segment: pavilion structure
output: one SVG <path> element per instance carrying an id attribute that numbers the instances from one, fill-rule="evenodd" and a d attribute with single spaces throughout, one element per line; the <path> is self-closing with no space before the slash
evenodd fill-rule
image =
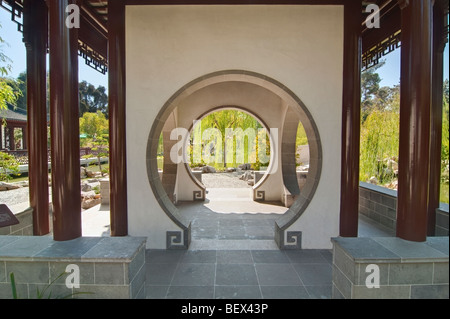
<path id="1" fill-rule="evenodd" d="M 22 150 L 26 150 L 27 146 L 26 134 L 27 122 L 27 118 L 26 113 L 20 110 L 14 110 L 9 108 L 1 113 L 0 114 L 0 150 L 4 149 L 10 151 Z M 20 133 L 21 139 L 18 141 L 15 140 L 15 129 L 22 131 Z"/>
<path id="2" fill-rule="evenodd" d="M 328 51 L 329 62 L 323 59 L 322 73 L 329 67 L 332 77 L 337 75 L 336 87 L 328 86 L 337 107 L 329 109 L 340 124 L 331 131 L 323 131 L 319 122 L 320 140 L 317 144 L 323 177 L 330 167 L 327 159 L 328 135 L 338 136 L 337 177 L 333 193 L 337 195 L 337 201 L 321 198 L 321 202 L 337 207 L 329 231 L 322 234 L 319 223 L 308 215 L 306 207 L 317 205 L 312 195 L 322 195 L 324 183 L 311 184 L 311 197 L 304 198 L 305 220 L 330 242 L 331 237 L 357 239 L 358 229 L 361 70 L 375 65 L 386 54 L 401 46 L 401 89 L 399 170 L 396 237 L 409 243 L 423 243 L 434 234 L 435 212 L 439 205 L 440 165 L 442 128 L 443 54 L 448 35 L 448 0 L 378 0 L 366 1 L 344 0 L 31 0 L 1 0 L 0 4 L 11 12 L 23 36 L 27 54 L 28 151 L 29 155 L 30 203 L 33 210 L 34 236 L 46 235 L 50 232 L 47 168 L 46 57 L 49 53 L 50 81 L 51 163 L 53 199 L 53 240 L 68 241 L 81 237 L 81 217 L 78 108 L 78 55 L 84 56 L 86 63 L 109 76 L 110 166 L 111 237 L 138 236 L 147 237 L 147 247 L 185 249 L 189 247 L 189 226 L 171 212 L 169 200 L 159 193 L 164 189 L 156 179 L 154 154 L 160 134 L 169 115 L 163 112 L 174 110 L 175 104 L 182 105 L 205 87 L 217 88 L 219 84 L 241 82 L 270 91 L 288 105 L 314 105 L 314 99 L 302 96 L 295 84 L 296 72 L 311 72 L 304 61 L 294 60 L 306 52 L 305 60 L 313 56 L 308 50 L 320 43 L 321 58 Z M 272 15 L 283 20 L 284 6 L 292 8 L 301 15 L 305 12 L 317 14 L 313 20 L 304 15 L 297 22 L 305 28 L 279 35 L 280 42 L 260 43 L 261 56 L 247 57 L 245 44 L 239 48 L 242 60 L 235 63 L 225 57 L 202 61 L 206 71 L 193 77 L 175 73 L 170 67 L 179 60 L 189 73 L 195 74 L 195 55 L 182 62 L 182 56 L 195 46 L 204 44 L 201 36 L 196 37 L 197 28 L 182 23 L 205 21 L 218 36 L 234 31 L 234 19 L 265 24 L 249 11 L 256 9 L 271 24 Z M 301 225 L 289 232 L 288 227 L 297 227 L 300 214 L 294 212 L 292 221 L 279 221 L 280 247 L 289 249 L 290 236 L 304 231 L 305 248 L 315 248 L 314 240 Z M 274 71 L 271 75 L 264 57 L 278 51 L 286 50 L 286 61 L 301 62 L 303 69 Z M 133 195 L 136 179 L 146 174 L 132 170 L 142 162 L 150 177 L 142 183 L 156 198 L 146 202 L 148 194 Z M 164 83 L 174 82 L 173 87 L 158 87 L 164 96 L 153 106 L 151 93 L 159 77 Z M 140 126 L 139 116 L 147 121 L 148 144 L 142 143 L 135 134 Z M 159 205 L 169 218 L 159 217 L 146 221 L 145 214 L 135 211 L 156 209 Z M 374 20 L 365 9 L 371 4 L 378 5 L 379 28 L 373 25 Z M 291 52 L 287 44 L 296 32 L 306 36 L 302 47 L 300 38 Z M 76 23 L 77 11 L 66 10 L 71 3 L 78 6 L 80 27 L 68 27 L 67 21 Z M 168 66 L 167 73 L 147 73 L 150 65 Z M 218 20 L 218 7 L 229 13 L 230 25 Z M 181 36 L 172 44 L 163 32 L 167 31 Z M 328 110 L 312 106 L 312 115 L 319 117 Z M 159 56 L 151 55 L 166 47 L 174 48 Z M 166 237 L 157 238 L 159 222 Z M 265 65 L 258 70 L 254 61 L 259 59 Z M 148 55 L 149 62 L 135 60 Z M 338 249 L 344 250 L 348 242 L 342 242 Z M 150 99 L 148 107 L 139 103 Z M 163 13 L 173 14 L 165 21 Z M 297 20 L 289 15 L 288 24 Z M 337 38 L 326 36 L 335 31 Z M 239 8 L 246 10 L 240 18 Z M 162 41 L 152 44 L 153 37 Z M 339 24 L 333 28 L 330 19 Z"/>

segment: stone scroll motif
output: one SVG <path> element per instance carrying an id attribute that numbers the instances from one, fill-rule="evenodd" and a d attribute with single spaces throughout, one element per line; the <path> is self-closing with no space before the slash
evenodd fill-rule
<path id="1" fill-rule="evenodd" d="M 301 242 L 302 232 L 300 231 L 288 231 L 286 234 L 286 241 L 284 245 L 283 249 L 294 250 L 301 249 Z"/>
<path id="2" fill-rule="evenodd" d="M 195 190 L 197 191 L 193 191 L 193 200 L 196 201 L 204 201 L 205 199 L 205 194 L 203 190 Z"/>
<path id="3" fill-rule="evenodd" d="M 254 198 L 255 201 L 261 201 L 261 202 L 265 201 L 265 191 L 256 190 L 256 192 Z"/>
<path id="4" fill-rule="evenodd" d="M 170 250 L 174 250 L 179 249 L 183 250 L 188 248 L 183 237 L 183 232 L 181 231 L 167 231 L 166 234 L 166 249 Z"/>

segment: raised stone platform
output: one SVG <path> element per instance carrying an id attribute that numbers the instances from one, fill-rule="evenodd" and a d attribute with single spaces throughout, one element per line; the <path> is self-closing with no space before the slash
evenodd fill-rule
<path id="1" fill-rule="evenodd" d="M 145 298 L 145 249 L 146 239 L 137 237 L 82 237 L 68 241 L 55 241 L 49 236 L 0 236 L 0 299 L 12 298 L 12 292 L 10 274 L 14 274 L 19 298 L 37 298 L 37 288 L 41 291 L 47 288 L 47 295 L 50 291 L 52 298 L 70 295 L 75 298 L 109 298 L 118 299 Z M 75 275 L 79 275 L 79 288 L 74 287 L 68 288 L 67 281 L 74 284 L 78 281 Z M 67 265 L 75 266 L 79 270 L 78 274 L 73 269 L 65 274 Z"/>
<path id="2" fill-rule="evenodd" d="M 333 298 L 360 299 L 428 299 L 449 298 L 449 237 L 429 237 L 426 242 L 421 243 L 408 241 L 393 237 L 372 238 L 333 238 Z"/>

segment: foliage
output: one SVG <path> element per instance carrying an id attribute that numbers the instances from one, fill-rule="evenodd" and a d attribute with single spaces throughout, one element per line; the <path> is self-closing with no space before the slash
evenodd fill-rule
<path id="1" fill-rule="evenodd" d="M 98 111 L 94 113 L 88 112 L 84 113 L 80 120 L 80 134 L 86 134 L 88 138 L 87 142 L 92 142 L 92 140 L 99 138 L 108 133 L 109 126 L 108 121 L 103 113 Z"/>
<path id="2" fill-rule="evenodd" d="M 378 67 L 362 72 L 361 123 L 360 180 L 365 181 L 369 180 L 371 177 L 375 177 L 379 184 L 386 184 L 396 177 L 392 164 L 396 162 L 398 157 L 399 120 L 400 98 L 399 86 L 390 87 L 380 87 L 381 78 L 376 72 Z M 441 201 L 448 202 L 449 164 L 449 80 L 445 79 L 444 86 L 442 136 L 441 171 Z"/>
<path id="3" fill-rule="evenodd" d="M 218 169 L 227 167 L 228 164 L 233 167 L 242 164 L 251 162 L 253 166 L 258 168 L 262 165 L 268 165 L 268 163 L 261 163 L 255 154 L 258 154 L 258 139 L 260 139 L 262 145 L 266 146 L 266 155 L 268 148 L 270 151 L 270 145 L 257 134 L 265 134 L 257 131 L 263 127 L 254 117 L 244 112 L 235 110 L 221 110 L 210 114 L 205 117 L 195 125 L 192 131 L 190 140 L 189 151 L 191 162 L 191 167 L 200 166 L 206 164 L 214 165 Z M 212 156 L 209 159 L 201 155 L 206 148 Z M 258 133 L 253 136 L 245 133 L 248 128 L 253 132 Z M 227 135 L 230 128 L 235 135 Z M 228 154 L 232 154 L 233 158 L 226 158 Z M 201 157 L 200 163 L 193 162 Z M 193 144 L 201 140 L 201 144 Z M 242 139 L 238 137 L 241 132 Z"/>
<path id="4" fill-rule="evenodd" d="M 104 135 L 98 136 L 93 140 L 93 145 L 92 149 L 96 154 L 98 162 L 99 169 L 103 177 L 106 172 L 107 174 L 107 170 L 102 168 L 101 159 L 103 157 L 107 157 L 109 154 L 109 146 L 108 135 L 106 134 L 102 134 Z"/>
<path id="5" fill-rule="evenodd" d="M 10 63 L 11 63 L 11 59 L 4 54 L 2 48 L 3 44 L 6 42 L 0 37 L 0 111 L 6 109 L 8 105 L 16 105 L 17 100 L 20 95 L 19 93 L 14 91 L 10 84 L 11 80 L 5 77 L 11 72 L 12 67 Z"/>
<path id="6" fill-rule="evenodd" d="M 12 89 L 11 94 L 13 94 L 16 98 L 16 99 L 13 103 L 9 102 L 7 102 L 7 104 L 15 106 L 15 108 L 25 111 L 27 111 L 27 103 L 26 99 L 27 99 L 26 76 L 26 72 L 21 72 L 23 73 L 20 73 L 17 79 L 9 78 L 4 78 L 4 82 Z"/>
<path id="7" fill-rule="evenodd" d="M 15 106 L 16 104 L 17 99 L 19 98 L 20 94 L 19 92 L 15 92 L 12 86 L 11 85 L 11 79 L 0 77 L 0 111 L 3 110 L 7 109 L 9 104 L 10 105 Z M 0 116 L 1 118 L 1 114 L 0 112 Z"/>
<path id="8" fill-rule="evenodd" d="M 377 94 L 379 90 L 380 86 L 381 79 L 379 75 L 376 70 L 386 63 L 384 61 L 369 69 L 362 72 L 361 77 L 361 108 L 363 120 L 364 120 L 374 107 L 374 98 Z"/>
<path id="9" fill-rule="evenodd" d="M 308 140 L 305 129 L 304 128 L 302 123 L 300 122 L 297 130 L 296 141 L 296 146 L 308 145 Z"/>
<path id="10" fill-rule="evenodd" d="M 10 174 L 16 174 L 16 176 L 19 172 L 19 163 L 15 158 L 14 156 L 4 152 L 0 152 L 0 181 L 6 180 L 7 182 L 10 178 Z"/>
<path id="11" fill-rule="evenodd" d="M 442 182 L 448 185 L 449 183 L 449 81 L 447 78 L 444 84 L 444 88 L 443 111 L 443 119 L 442 136 L 441 167 L 441 176 Z"/>
<path id="12" fill-rule="evenodd" d="M 103 175 L 106 171 L 102 169 L 101 160 L 102 157 L 107 157 L 109 153 L 109 125 L 108 121 L 105 116 L 100 110 L 95 113 L 85 112 L 80 119 L 80 134 L 86 134 L 87 138 L 84 138 L 80 140 L 81 145 L 91 147 L 95 154 L 97 158 L 100 171 Z"/>
<path id="13" fill-rule="evenodd" d="M 399 144 L 398 140 L 399 132 L 399 113 L 392 111 L 383 111 L 375 110 L 370 113 L 361 129 L 360 167 L 360 180 L 367 181 L 372 177 L 376 177 L 380 184 L 384 184 L 393 180 L 395 176 L 395 170 L 392 166 L 392 163 L 398 162 L 398 154 Z"/>
<path id="14" fill-rule="evenodd" d="M 83 116 L 86 112 L 91 113 L 95 113 L 100 112 L 107 116 L 108 114 L 108 97 L 106 93 L 106 88 L 102 86 L 98 86 L 97 88 L 93 85 L 85 81 L 79 82 L 80 106 L 80 116 Z"/>
<path id="15" fill-rule="evenodd" d="M 362 95 L 361 100 L 361 129 L 360 152 L 360 181 L 369 181 L 373 176 L 380 185 L 389 183 L 396 178 L 399 146 L 399 125 L 400 93 L 399 86 L 389 87 L 380 87 L 381 78 L 376 70 L 385 64 L 384 62 L 376 66 L 363 72 L 361 84 Z"/>
<path id="16" fill-rule="evenodd" d="M 66 273 L 65 271 L 58 276 L 49 284 L 45 286 L 43 290 L 39 290 L 38 286 L 37 288 L 36 286 L 36 299 L 68 299 L 80 294 L 93 294 L 89 292 L 79 292 L 71 293 L 64 295 L 60 296 L 56 296 L 56 297 L 52 295 L 52 291 L 47 292 L 52 286 L 56 281 L 63 277 Z M 11 289 L 13 299 L 20 299 L 18 294 L 17 291 L 17 287 L 15 279 L 14 273 L 10 273 Z"/>

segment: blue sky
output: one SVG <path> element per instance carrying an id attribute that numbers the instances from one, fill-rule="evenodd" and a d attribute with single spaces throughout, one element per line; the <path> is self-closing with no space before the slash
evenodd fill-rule
<path id="1" fill-rule="evenodd" d="M 26 70 L 26 64 L 25 47 L 22 41 L 22 34 L 17 30 L 17 26 L 10 18 L 10 13 L 0 7 L 0 23 L 2 27 L 0 30 L 0 34 L 3 39 L 8 45 L 3 44 L 2 47 L 3 53 L 13 60 L 12 65 L 13 68 L 10 77 L 17 78 L 18 74 Z M 381 68 L 377 70 L 382 80 L 381 86 L 391 86 L 399 84 L 400 70 L 400 50 L 398 49 L 385 57 L 387 63 Z M 84 60 L 80 58 L 79 63 L 79 81 L 85 80 L 97 87 L 97 86 L 101 85 L 107 88 L 108 84 L 108 77 L 94 70 L 88 66 L 86 66 Z M 444 78 L 449 79 L 449 45 L 447 44 L 445 51 L 444 66 Z"/>
<path id="2" fill-rule="evenodd" d="M 9 12 L 2 8 L 0 8 L 0 25 L 2 26 L 0 30 L 0 35 L 7 44 L 2 44 L 3 53 L 12 60 L 12 72 L 8 76 L 15 78 L 22 72 L 26 70 L 26 55 L 25 46 L 22 40 L 22 33 L 17 30 L 17 24 L 11 21 L 11 17 Z M 103 75 L 85 64 L 84 59 L 79 58 L 79 81 L 85 80 L 97 87 L 97 86 L 101 85 L 107 88 L 108 86 L 108 74 Z"/>

